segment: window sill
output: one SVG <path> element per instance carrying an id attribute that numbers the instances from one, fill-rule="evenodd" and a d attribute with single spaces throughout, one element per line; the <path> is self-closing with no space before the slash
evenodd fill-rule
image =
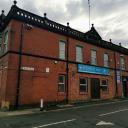
<path id="1" fill-rule="evenodd" d="M 65 95 L 67 93 L 63 92 L 58 92 L 58 95 Z"/>
<path id="2" fill-rule="evenodd" d="M 87 95 L 89 93 L 87 92 L 81 92 L 78 94 L 83 95 Z"/>
<path id="3" fill-rule="evenodd" d="M 109 94 L 109 93 L 108 89 L 107 91 L 102 91 L 103 94 Z"/>

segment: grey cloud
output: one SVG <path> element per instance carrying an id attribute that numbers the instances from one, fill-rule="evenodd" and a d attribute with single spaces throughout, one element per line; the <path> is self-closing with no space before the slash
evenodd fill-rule
<path id="1" fill-rule="evenodd" d="M 113 38 L 113 40 L 117 41 L 118 40 L 122 42 L 128 42 L 127 25 L 128 27 L 128 13 L 127 15 L 128 1 L 126 0 L 90 0 L 91 2 L 91 20 L 95 25 L 96 28 L 103 38 L 109 40 L 109 38 Z M 46 12 L 48 18 L 55 21 L 66 25 L 66 22 L 71 21 L 71 22 L 74 21 L 80 17 L 84 17 L 86 24 L 88 21 L 88 0 L 68 0 L 66 3 L 61 1 L 57 1 L 63 4 L 63 8 L 60 6 L 58 4 L 53 6 L 48 0 L 41 1 L 43 4 L 39 6 L 35 3 L 39 1 L 28 0 L 24 1 L 25 0 L 21 0 L 19 1 L 18 2 L 18 6 L 35 14 L 43 16 L 43 13 Z M 7 14 L 13 2 L 9 0 L 4 0 L 0 2 L 0 10 L 5 9 Z M 79 29 L 79 30 L 83 30 L 81 23 L 78 27 L 78 23 L 75 28 L 80 28 Z"/>
<path id="2" fill-rule="evenodd" d="M 36 5 L 36 1 L 29 0 L 25 0 L 27 1 L 22 2 L 23 9 L 29 11 L 33 13 L 38 14 L 40 13 L 40 11 Z"/>
<path id="3" fill-rule="evenodd" d="M 98 16 L 106 16 L 107 14 L 107 16 L 114 13 L 122 11 L 123 9 L 127 9 L 128 1 L 124 0 L 98 0 L 98 2 L 94 0 L 92 0 L 92 14 L 93 12 L 96 16 L 100 17 Z"/>
<path id="4" fill-rule="evenodd" d="M 7 15 L 8 11 L 9 13 L 10 8 L 13 3 L 13 2 L 5 0 L 1 1 L 0 2 L 0 13 L 1 11 L 1 10 L 5 10 L 5 14 Z"/>
<path id="5" fill-rule="evenodd" d="M 68 1 L 65 5 L 65 9 L 64 9 L 59 6 L 58 5 L 55 9 L 54 7 L 49 8 L 49 6 L 45 6 L 42 8 L 40 8 L 41 12 L 46 12 L 48 13 L 48 17 L 55 21 L 65 23 L 69 21 L 74 19 L 80 15 L 81 15 L 81 10 L 83 9 L 79 7 L 81 7 L 81 1 L 75 1 L 72 0 Z"/>
<path id="6" fill-rule="evenodd" d="M 69 18 L 73 19 L 74 18 L 80 16 L 82 13 L 83 8 L 81 8 L 81 3 L 82 5 L 81 1 L 77 1 L 71 0 L 66 4 L 67 12 L 68 16 L 69 14 Z"/>
<path id="7" fill-rule="evenodd" d="M 45 11 L 47 14 L 47 16 L 48 18 L 57 22 L 64 22 L 69 18 L 66 16 L 66 12 L 64 10 L 60 11 L 61 9 L 61 7 L 57 7 L 56 9 L 52 8 L 50 9 L 47 7 L 45 7 L 40 9 L 40 13 L 42 16 Z"/>

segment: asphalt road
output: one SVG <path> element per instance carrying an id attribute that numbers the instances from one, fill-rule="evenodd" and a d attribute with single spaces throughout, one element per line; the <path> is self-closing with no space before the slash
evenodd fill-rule
<path id="1" fill-rule="evenodd" d="M 2 117 L 0 119 L 0 128 L 128 128 L 128 101 L 121 101 L 121 102 L 106 104 L 92 105 L 88 106 L 84 105 L 85 106 L 76 107 L 69 109 L 59 111 L 43 112 L 36 114 L 32 114 L 16 116 Z"/>

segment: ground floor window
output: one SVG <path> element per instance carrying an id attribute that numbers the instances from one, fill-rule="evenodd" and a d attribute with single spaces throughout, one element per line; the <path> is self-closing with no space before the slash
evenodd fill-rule
<path id="1" fill-rule="evenodd" d="M 88 88 L 88 79 L 86 78 L 80 78 L 79 82 L 80 84 L 80 92 L 87 92 Z"/>
<path id="2" fill-rule="evenodd" d="M 65 83 L 66 79 L 65 75 L 59 75 L 59 79 L 58 82 L 59 80 L 58 85 L 58 92 L 65 92 Z"/>
<path id="3" fill-rule="evenodd" d="M 102 91 L 108 91 L 108 80 L 102 80 L 101 83 L 101 87 Z"/>

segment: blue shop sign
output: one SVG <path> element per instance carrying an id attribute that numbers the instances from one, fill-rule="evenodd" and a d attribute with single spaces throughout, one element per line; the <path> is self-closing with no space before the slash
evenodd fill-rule
<path id="1" fill-rule="evenodd" d="M 93 66 L 81 64 L 78 64 L 78 72 L 88 73 L 95 74 L 106 75 L 110 75 L 110 70 L 108 68 L 100 67 Z"/>

